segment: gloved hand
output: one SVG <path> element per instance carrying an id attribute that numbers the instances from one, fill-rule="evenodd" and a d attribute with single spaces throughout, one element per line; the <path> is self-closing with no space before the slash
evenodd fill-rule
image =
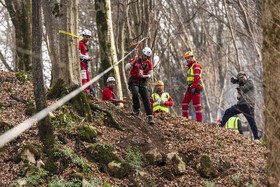
<path id="1" fill-rule="evenodd" d="M 160 105 L 163 106 L 165 105 L 165 100 L 163 100 L 165 99 L 161 100 Z"/>
<path id="2" fill-rule="evenodd" d="M 192 87 L 191 90 L 191 94 L 194 95 L 195 95 L 196 88 L 194 87 Z"/>
<path id="3" fill-rule="evenodd" d="M 161 102 L 161 98 L 158 98 L 157 102 L 160 104 Z"/>

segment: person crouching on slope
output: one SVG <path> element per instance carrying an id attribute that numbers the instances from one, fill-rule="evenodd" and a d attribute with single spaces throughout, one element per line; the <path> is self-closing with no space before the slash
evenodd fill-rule
<path id="1" fill-rule="evenodd" d="M 116 82 L 114 77 L 108 77 L 107 82 L 107 87 L 103 90 L 102 99 L 104 101 L 111 101 L 113 104 L 118 105 L 119 103 L 123 103 L 127 102 L 125 100 L 121 100 L 116 96 L 114 88 L 115 86 L 115 82 Z"/>
<path id="2" fill-rule="evenodd" d="M 165 112 L 169 112 L 169 107 L 173 106 L 173 101 L 169 94 L 168 93 L 163 91 L 164 87 L 164 82 L 162 81 L 158 81 L 156 84 L 156 93 L 153 93 L 151 97 L 150 98 L 151 107 L 153 111 L 153 113 Z"/>
<path id="3" fill-rule="evenodd" d="M 194 60 L 194 56 L 192 52 L 190 51 L 189 51 L 185 53 L 184 57 L 187 63 L 188 69 L 189 67 L 187 74 L 187 90 L 184 97 L 182 101 L 182 116 L 188 118 L 189 114 L 189 104 L 191 100 L 193 101 L 193 105 L 195 109 L 196 116 L 196 120 L 200 122 L 202 122 L 202 113 L 200 97 L 200 93 L 202 89 L 201 78 L 202 67 Z"/>

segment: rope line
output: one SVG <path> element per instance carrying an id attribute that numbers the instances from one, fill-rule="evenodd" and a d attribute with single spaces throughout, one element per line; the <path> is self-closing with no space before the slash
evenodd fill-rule
<path id="1" fill-rule="evenodd" d="M 65 31 L 59 30 L 59 33 L 65 34 L 70 36 L 75 37 L 73 38 L 83 39 L 83 37 L 80 37 Z"/>
<path id="2" fill-rule="evenodd" d="M 53 104 L 42 110 L 30 118 L 19 124 L 11 129 L 0 136 L 0 148 L 11 141 L 15 138 L 17 137 L 25 131 L 32 127 L 36 122 L 38 122 L 47 116 L 50 112 L 55 110 L 71 99 L 77 95 L 82 91 L 93 83 L 100 79 L 103 76 L 117 65 L 126 58 L 134 51 L 137 49 L 138 45 L 133 49 L 127 55 L 107 69 L 82 86 L 76 89 L 65 96 Z M 143 38 L 139 43 L 145 40 L 147 38 Z"/>

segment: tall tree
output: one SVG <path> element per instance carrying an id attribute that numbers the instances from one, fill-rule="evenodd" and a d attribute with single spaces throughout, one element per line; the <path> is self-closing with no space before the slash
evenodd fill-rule
<path id="1" fill-rule="evenodd" d="M 78 39 L 68 35 L 60 34 L 59 39 L 60 42 L 59 45 L 60 62 L 57 65 L 57 71 L 58 75 L 57 78 L 63 79 L 68 86 L 72 87 L 72 86 L 81 84 L 81 79 L 79 59 L 79 54 Z M 78 31 L 78 6 L 79 0 L 61 0 L 60 3 L 61 8 L 61 12 L 59 28 L 64 31 L 77 35 Z"/>
<path id="2" fill-rule="evenodd" d="M 31 0 L 5 0 L 6 6 L 2 3 L 7 9 L 10 15 L 12 21 L 15 28 L 15 53 L 16 51 L 14 63 L 15 61 L 15 71 L 19 71 L 26 72 L 30 70 L 32 66 L 31 55 L 32 44 L 31 31 L 32 26 L 31 19 Z"/>
<path id="3" fill-rule="evenodd" d="M 121 6 L 120 2 L 118 5 L 118 22 L 116 26 L 117 33 L 116 38 L 116 46 L 118 55 L 118 59 L 123 59 L 123 58 L 125 54 L 125 29 L 126 17 L 127 9 L 129 8 L 125 8 L 129 5 L 125 5 Z M 121 79 L 123 91 L 123 96 L 129 99 L 131 99 L 131 95 L 128 87 L 128 83 L 125 70 L 125 61 L 123 60 L 120 65 L 121 67 Z"/>
<path id="4" fill-rule="evenodd" d="M 32 32 L 32 44 L 33 42 L 32 49 L 33 71 L 33 78 L 34 92 L 36 104 L 37 111 L 40 111 L 46 108 L 46 99 L 44 85 L 43 75 L 42 56 L 42 39 L 41 6 L 41 0 L 32 0 L 32 25 L 33 23 Z M 40 138 L 44 145 L 44 150 L 47 154 L 48 158 L 46 165 L 46 169 L 52 172 L 56 172 L 56 167 L 54 164 L 54 145 L 55 141 L 54 134 L 54 129 L 50 122 L 49 116 L 48 116 L 41 120 L 38 125 Z"/>
<path id="5" fill-rule="evenodd" d="M 280 90 L 280 66 L 279 68 L 280 60 L 280 40 L 279 36 L 280 30 L 280 11 L 279 13 L 280 5 L 280 0 L 263 0 L 263 10 L 262 14 L 263 20 L 263 57 L 264 75 L 265 97 L 265 106 L 266 108 L 265 113 L 266 121 L 265 119 L 266 132 L 268 143 L 269 152 L 268 159 L 268 182 L 270 186 L 280 186 L 280 161 L 279 157 L 280 153 L 280 115 L 279 108 L 280 102 L 279 98 Z"/>
<path id="6" fill-rule="evenodd" d="M 95 0 L 96 18 L 97 29 L 98 33 L 99 43 L 101 62 L 101 70 L 103 71 L 105 70 L 117 62 L 116 50 L 115 46 L 113 30 L 111 12 L 111 4 L 110 0 L 97 0 L 96 2 Z M 114 68 L 114 75 L 116 79 L 117 86 L 117 90 L 120 98 L 122 98 L 122 91 L 120 75 L 119 68 L 117 64 Z M 105 85 L 108 75 L 104 76 L 104 83 L 101 85 Z"/>
<path id="7" fill-rule="evenodd" d="M 58 28 L 59 23 L 58 21 L 59 19 L 62 15 L 60 11 L 61 7 L 61 4 L 56 1 L 58 0 L 43 0 L 42 3 L 44 18 L 44 25 L 46 29 L 46 34 L 45 41 L 46 41 L 49 54 L 52 66 L 51 77 L 51 84 L 52 86 L 59 77 L 59 71 L 58 73 L 60 60 L 59 58 L 59 54 L 58 39 L 57 34 L 59 29 Z"/>

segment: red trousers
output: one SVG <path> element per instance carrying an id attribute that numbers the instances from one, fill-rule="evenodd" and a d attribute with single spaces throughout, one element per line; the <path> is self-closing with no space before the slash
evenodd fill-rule
<path id="1" fill-rule="evenodd" d="M 200 122 L 202 122 L 202 112 L 200 98 L 200 93 L 196 93 L 193 95 L 189 92 L 187 91 L 185 94 L 185 95 L 182 101 L 182 116 L 183 116 L 187 118 L 188 118 L 189 114 L 189 104 L 191 100 L 193 101 L 193 105 L 195 109 L 196 116 L 196 120 Z"/>
<path id="2" fill-rule="evenodd" d="M 81 70 L 82 80 L 82 85 L 83 85 L 90 81 L 90 78 L 88 70 Z M 85 90 L 86 93 L 90 93 L 90 86 L 88 86 Z"/>

